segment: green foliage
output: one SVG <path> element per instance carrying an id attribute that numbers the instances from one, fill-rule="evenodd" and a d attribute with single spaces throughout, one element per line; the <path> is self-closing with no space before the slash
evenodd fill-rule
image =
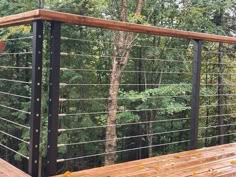
<path id="1" fill-rule="evenodd" d="M 191 91 L 191 87 L 188 85 L 183 83 L 179 83 L 185 85 L 183 86 L 179 86 L 177 87 L 173 85 L 169 86 L 162 86 L 158 88 L 150 89 L 148 89 L 143 92 L 139 92 L 131 91 L 127 93 L 122 93 L 122 97 L 124 98 L 128 98 L 126 102 L 122 104 L 132 105 L 130 104 L 135 104 L 136 106 L 136 110 L 148 109 L 152 109 L 157 110 L 159 115 L 167 114 L 171 114 L 172 116 L 175 112 L 176 113 L 190 109 L 189 105 L 189 101 L 190 101 L 186 95 L 188 95 Z"/>
<path id="2" fill-rule="evenodd" d="M 10 15 L 22 12 L 25 12 L 26 11 L 35 9 L 37 7 L 36 4 L 37 2 L 36 1 L 28 0 L 16 0 L 12 1 L 6 0 L 1 0 L 0 7 L 1 11 L 0 9 L 0 14 L 1 18 L 3 16 Z"/>

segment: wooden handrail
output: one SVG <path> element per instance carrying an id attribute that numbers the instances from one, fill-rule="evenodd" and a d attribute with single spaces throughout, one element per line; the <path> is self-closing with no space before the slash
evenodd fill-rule
<path id="1" fill-rule="evenodd" d="M 0 18 L 0 27 L 5 27 L 17 25 L 30 23 L 35 20 L 42 19 L 40 16 L 40 10 L 32 10 L 34 11 L 30 11 L 18 14 L 8 16 Z"/>
<path id="2" fill-rule="evenodd" d="M 180 30 L 171 29 L 152 26 L 123 22 L 111 20 L 102 19 L 98 18 L 83 16 L 74 14 L 64 13 L 55 11 L 40 9 L 30 11 L 18 14 L 0 18 L 0 27 L 4 27 L 21 24 L 29 23 L 36 20 L 57 21 L 68 24 L 84 25 L 85 26 L 95 27 L 114 30 L 131 32 L 149 34 L 154 35 L 174 37 L 180 38 L 200 40 L 205 40 L 207 41 L 218 42 L 236 44 L 236 37 L 231 37 L 219 35 L 210 34 Z"/>

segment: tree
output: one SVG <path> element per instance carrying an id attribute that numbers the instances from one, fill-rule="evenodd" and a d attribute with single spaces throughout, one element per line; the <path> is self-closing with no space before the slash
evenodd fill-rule
<path id="1" fill-rule="evenodd" d="M 116 132 L 116 123 L 117 103 L 117 99 L 119 88 L 120 81 L 122 74 L 122 72 L 127 64 L 130 52 L 130 49 L 132 45 L 134 38 L 133 34 L 131 33 L 126 33 L 122 31 L 120 31 L 118 36 L 114 38 L 114 50 L 111 76 L 110 77 L 110 83 L 108 103 L 108 109 L 107 124 L 106 133 L 105 154 L 106 152 L 105 159 L 105 165 L 109 165 L 114 163 L 116 159 L 116 149 L 117 145 L 116 140 L 117 135 Z M 121 11 L 120 20 L 124 22 L 127 21 L 128 15 L 128 5 L 127 0 L 122 0 L 121 3 Z M 141 12 L 143 6 L 144 0 L 137 0 L 137 3 L 135 12 L 135 16 L 140 16 Z"/>

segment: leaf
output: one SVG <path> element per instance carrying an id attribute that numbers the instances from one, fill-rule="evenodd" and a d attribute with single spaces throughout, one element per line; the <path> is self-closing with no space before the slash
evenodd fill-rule
<path id="1" fill-rule="evenodd" d="M 145 169 L 145 167 L 143 166 L 139 166 L 139 169 Z"/>
<path id="2" fill-rule="evenodd" d="M 233 165 L 236 165 L 236 159 L 232 160 L 229 162 Z"/>
<path id="3" fill-rule="evenodd" d="M 63 175 L 63 177 L 71 177 L 72 175 L 73 174 L 69 171 L 66 171 Z"/>

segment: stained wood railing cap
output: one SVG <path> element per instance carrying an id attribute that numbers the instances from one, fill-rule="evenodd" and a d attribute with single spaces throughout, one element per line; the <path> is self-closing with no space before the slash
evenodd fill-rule
<path id="1" fill-rule="evenodd" d="M 38 9 L 36 10 L 30 11 L 18 14 L 0 18 L 0 27 L 5 27 L 22 24 L 31 23 L 32 21 L 39 20 L 52 21 L 56 21 L 68 24 L 73 24 L 101 28 L 119 31 L 123 31 L 139 33 L 154 35 L 174 37 L 187 39 L 202 40 L 217 42 L 236 44 L 236 37 L 232 37 L 203 33 L 171 29 L 144 25 L 124 22 L 116 21 L 84 16 L 73 14 L 54 11 L 42 9 Z"/>

